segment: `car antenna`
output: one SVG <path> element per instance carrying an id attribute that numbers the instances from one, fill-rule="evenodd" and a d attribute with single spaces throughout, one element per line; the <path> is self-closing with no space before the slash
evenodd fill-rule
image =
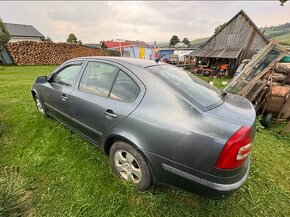
<path id="1" fill-rule="evenodd" d="M 159 57 L 155 59 L 155 61 L 158 65 L 158 63 L 162 57 L 163 57 L 167 54 L 164 54 Z"/>

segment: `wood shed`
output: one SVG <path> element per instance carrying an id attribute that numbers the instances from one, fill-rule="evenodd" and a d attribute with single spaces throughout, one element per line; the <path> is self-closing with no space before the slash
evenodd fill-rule
<path id="1" fill-rule="evenodd" d="M 228 65 L 228 73 L 234 73 L 235 68 L 236 69 L 243 59 L 251 59 L 254 54 L 269 43 L 269 41 L 261 31 L 243 10 L 241 10 L 204 44 L 200 46 L 197 50 L 193 51 L 190 55 L 209 67 L 214 68 L 220 67 L 222 65 Z"/>

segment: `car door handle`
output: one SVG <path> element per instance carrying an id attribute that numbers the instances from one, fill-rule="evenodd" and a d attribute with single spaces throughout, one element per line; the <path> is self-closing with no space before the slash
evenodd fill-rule
<path id="1" fill-rule="evenodd" d="M 111 110 L 109 109 L 105 111 L 105 114 L 107 118 L 117 118 L 118 117 L 117 114 L 116 114 Z"/>
<path id="2" fill-rule="evenodd" d="M 64 94 L 63 93 L 61 97 L 62 101 L 66 101 L 68 99 L 66 95 Z"/>

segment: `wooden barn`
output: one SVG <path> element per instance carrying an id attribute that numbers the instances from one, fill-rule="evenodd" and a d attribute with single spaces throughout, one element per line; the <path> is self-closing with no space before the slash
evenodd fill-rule
<path id="1" fill-rule="evenodd" d="M 258 51 L 270 42 L 243 10 L 241 10 L 216 33 L 204 44 L 198 49 L 194 51 L 190 55 L 191 57 L 195 57 L 196 62 L 200 64 L 204 67 L 213 69 L 218 70 L 222 69 L 227 71 L 227 73 L 233 74 L 240 63 L 244 59 L 250 59 Z"/>

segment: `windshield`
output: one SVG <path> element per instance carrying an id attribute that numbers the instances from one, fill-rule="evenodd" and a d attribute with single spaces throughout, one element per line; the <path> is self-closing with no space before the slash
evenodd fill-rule
<path id="1" fill-rule="evenodd" d="M 224 102 L 221 99 L 221 92 L 217 89 L 200 79 L 186 71 L 176 67 L 168 65 L 161 65 L 157 66 L 146 67 L 147 69 L 155 74 L 179 92 L 190 101 L 200 108 L 201 110 L 205 111 L 214 108 Z"/>

